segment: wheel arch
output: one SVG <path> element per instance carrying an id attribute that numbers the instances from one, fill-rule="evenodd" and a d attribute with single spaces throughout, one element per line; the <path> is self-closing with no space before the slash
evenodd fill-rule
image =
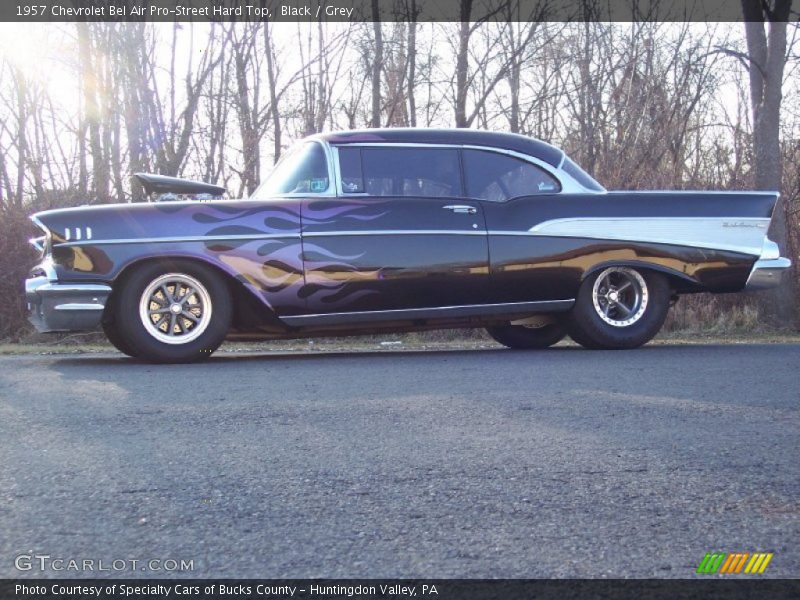
<path id="1" fill-rule="evenodd" d="M 697 280 L 682 272 L 666 266 L 646 261 L 628 260 L 610 260 L 595 264 L 584 272 L 581 278 L 581 283 L 594 274 L 606 268 L 617 266 L 634 268 L 640 270 L 651 271 L 659 273 L 666 276 L 671 288 L 676 291 L 700 291 L 701 285 Z"/>
<path id="2" fill-rule="evenodd" d="M 234 327 L 239 328 L 248 328 L 263 323 L 274 325 L 281 322 L 273 310 L 260 299 L 256 291 L 239 279 L 231 272 L 225 269 L 216 262 L 194 255 L 173 254 L 168 256 L 147 256 L 135 258 L 127 263 L 118 271 L 111 284 L 112 290 L 104 310 L 104 319 L 113 319 L 113 314 L 105 315 L 109 309 L 113 311 L 115 302 L 124 281 L 133 273 L 144 266 L 152 264 L 160 264 L 166 266 L 177 263 L 195 263 L 211 270 L 224 281 L 230 292 L 234 309 Z"/>

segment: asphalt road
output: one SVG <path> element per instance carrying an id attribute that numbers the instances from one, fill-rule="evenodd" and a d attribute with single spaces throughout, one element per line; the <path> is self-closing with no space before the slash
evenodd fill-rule
<path id="1" fill-rule="evenodd" d="M 608 352 L 561 348 L 537 352 L 497 350 L 220 356 L 203 365 L 151 366 L 113 355 L 0 357 L 0 577 L 92 575 L 67 571 L 16 571 L 14 561 L 21 553 L 80 560 L 193 560 L 191 576 L 236 577 L 690 577 L 706 551 L 774 551 L 766 576 L 800 577 L 800 418 L 800 345 L 727 345 L 723 346 L 651 346 L 636 351 Z M 165 576 L 136 569 L 117 576 Z"/>

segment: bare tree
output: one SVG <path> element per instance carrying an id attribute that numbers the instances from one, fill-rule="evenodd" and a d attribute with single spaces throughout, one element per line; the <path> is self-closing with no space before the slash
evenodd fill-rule
<path id="1" fill-rule="evenodd" d="M 383 66 L 383 52 L 384 54 L 382 31 L 382 25 L 379 17 L 378 0 L 372 0 L 371 4 L 372 8 L 374 40 L 374 57 L 371 72 L 371 104 L 372 110 L 371 127 L 376 128 L 381 127 L 381 74 Z"/>
<path id="2" fill-rule="evenodd" d="M 774 0 L 768 3 L 757 0 L 741 0 L 744 15 L 747 46 L 747 60 L 750 83 L 751 106 L 753 113 L 753 138 L 755 177 L 755 184 L 758 189 L 781 190 L 780 114 L 782 98 L 783 75 L 786 62 L 786 33 L 792 0 Z M 790 278 L 784 278 L 782 285 L 769 293 L 778 320 L 785 323 L 795 319 Z M 770 234 L 778 244 L 785 248 L 788 241 L 787 217 L 785 203 L 774 211 Z"/>

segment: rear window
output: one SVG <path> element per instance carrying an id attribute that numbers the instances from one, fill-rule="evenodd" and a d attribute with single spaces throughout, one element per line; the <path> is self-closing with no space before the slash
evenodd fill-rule
<path id="1" fill-rule="evenodd" d="M 516 197 L 556 193 L 562 190 L 559 182 L 542 168 L 523 160 L 507 155 L 489 151 L 473 150 L 464 150 L 463 155 L 468 197 L 491 201 L 502 202 Z"/>
<path id="2" fill-rule="evenodd" d="M 460 173 L 458 150 L 445 148 L 395 147 L 338 147 L 339 163 L 342 182 L 342 192 L 347 193 L 364 193 L 377 196 L 456 197 L 463 196 Z"/>

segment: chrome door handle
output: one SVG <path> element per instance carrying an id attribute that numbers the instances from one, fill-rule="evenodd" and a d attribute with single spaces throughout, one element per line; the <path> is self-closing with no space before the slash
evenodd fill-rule
<path id="1" fill-rule="evenodd" d="M 450 210 L 455 213 L 462 214 L 473 214 L 477 213 L 477 209 L 475 207 L 467 205 L 447 205 L 442 207 L 442 208 L 446 210 Z"/>

